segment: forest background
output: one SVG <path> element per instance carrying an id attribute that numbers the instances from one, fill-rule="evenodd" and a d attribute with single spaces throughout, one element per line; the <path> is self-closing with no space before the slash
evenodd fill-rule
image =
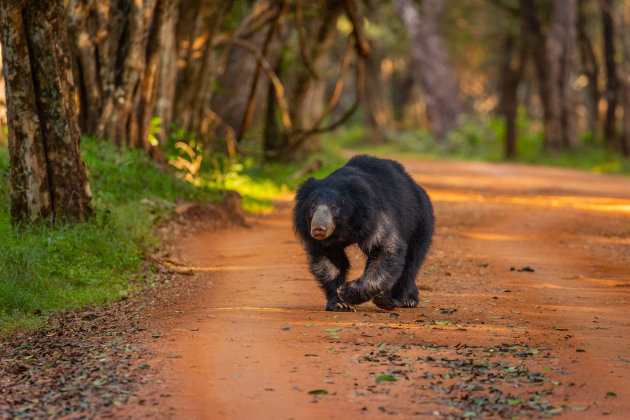
<path id="1" fill-rule="evenodd" d="M 4 78 L 0 78 L 0 234 L 4 239 L 0 246 L 0 326 L 9 332 L 20 326 L 37 325 L 50 311 L 130 296 L 151 280 L 151 268 L 143 257 L 160 243 L 152 227 L 173 215 L 177 201 L 213 201 L 225 199 L 224 190 L 238 190 L 248 211 L 268 211 L 274 198 L 296 187 L 307 175 L 322 175 L 343 163 L 340 149 L 464 159 L 511 160 L 568 166 L 603 172 L 630 173 L 630 4 L 620 0 L 421 0 L 364 1 L 240 0 L 69 0 L 48 2 L 11 0 L 0 6 L 0 41 L 2 45 Z M 34 178 L 44 185 L 34 207 L 26 197 Z M 63 152 L 63 138 L 78 155 L 62 163 L 54 159 L 73 155 Z M 26 85 L 33 100 L 17 100 Z"/>

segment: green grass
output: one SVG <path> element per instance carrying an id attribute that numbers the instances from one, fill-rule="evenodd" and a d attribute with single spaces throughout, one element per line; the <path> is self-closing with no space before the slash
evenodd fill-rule
<path id="1" fill-rule="evenodd" d="M 196 178 L 196 183 L 211 190 L 233 190 L 239 192 L 242 197 L 242 205 L 244 210 L 251 213 L 265 213 L 272 210 L 274 201 L 290 197 L 290 193 L 303 181 L 310 176 L 323 177 L 343 164 L 345 160 L 339 156 L 339 150 L 327 149 L 326 152 L 315 152 L 306 159 L 295 163 L 276 163 L 262 162 L 256 159 L 239 157 L 232 161 L 225 156 L 217 154 L 204 157 L 200 170 Z M 298 177 L 293 176 L 296 172 L 309 165 L 315 160 L 319 160 L 323 163 L 321 168 L 311 173 Z"/>
<path id="2" fill-rule="evenodd" d="M 225 178 L 224 188 L 238 191 L 243 197 L 242 205 L 245 210 L 251 212 L 266 212 L 272 209 L 273 201 L 283 196 L 288 197 L 290 192 L 296 189 L 298 185 L 308 177 L 322 178 L 346 162 L 335 151 L 328 151 L 324 153 L 315 153 L 304 162 L 287 164 L 272 163 L 256 164 L 252 162 L 244 167 L 243 172 Z M 314 172 L 295 178 L 293 174 L 312 163 L 316 159 L 322 160 L 322 167 Z M 220 183 L 214 187 L 220 187 Z"/>
<path id="3" fill-rule="evenodd" d="M 89 305 L 110 302 L 143 288 L 152 275 L 151 267 L 146 264 L 144 256 L 161 243 L 153 230 L 157 222 L 172 215 L 176 199 L 191 201 L 214 201 L 222 199 L 217 190 L 232 189 L 242 194 L 245 211 L 263 212 L 271 210 L 273 201 L 293 190 L 308 176 L 322 177 L 344 163 L 336 152 L 315 153 L 304 162 L 286 165 L 276 164 L 262 164 L 252 159 L 240 158 L 233 162 L 218 154 L 204 157 L 203 164 L 193 183 L 179 179 L 173 167 L 161 168 L 139 151 L 116 147 L 97 139 L 83 138 L 81 146 L 83 158 L 88 168 L 96 217 L 87 223 L 58 226 L 21 226 L 18 230 L 10 225 L 10 192 L 7 147 L 0 144 L 0 269 L 0 336 L 40 327 L 47 317 L 56 311 Z M 323 167 L 314 173 L 293 180 L 291 175 L 315 159 L 322 159 Z"/>
<path id="4" fill-rule="evenodd" d="M 431 159 L 443 158 L 456 160 L 503 161 L 503 141 L 505 129 L 504 124 L 497 118 L 482 120 L 466 116 L 458 129 L 450 133 L 441 143 L 436 141 L 431 133 L 422 129 L 412 129 L 397 131 L 391 130 L 384 133 L 385 141 L 375 142 L 363 126 L 346 127 L 325 135 L 323 141 L 324 147 L 344 148 L 377 155 L 416 156 Z M 574 168 L 588 171 L 630 175 L 630 159 L 609 150 L 603 145 L 588 136 L 583 138 L 579 147 L 565 150 L 557 154 L 546 152 L 543 147 L 543 137 L 541 129 L 535 124 L 528 120 L 525 115 L 520 115 L 517 124 L 518 133 L 517 148 L 517 156 L 513 161 L 517 162 Z"/>
<path id="5" fill-rule="evenodd" d="M 208 189 L 196 187 L 175 177 L 172 172 L 159 169 L 155 163 L 138 151 L 118 148 L 94 139 L 83 139 L 82 146 L 83 157 L 89 169 L 90 181 L 94 197 L 95 217 L 88 223 L 59 226 L 25 226 L 15 229 L 10 225 L 9 202 L 8 156 L 6 148 L 0 146 L 0 259 L 0 334 L 4 335 L 20 329 L 36 328 L 52 312 L 94 303 L 98 304 L 114 300 L 143 286 L 145 277 L 151 276 L 151 270 L 146 265 L 143 255 L 160 243 L 153 230 L 156 222 L 172 214 L 175 198 L 200 201 L 213 199 L 216 195 Z"/>
<path id="6" fill-rule="evenodd" d="M 188 201 L 212 201 L 220 199 L 219 189 L 237 190 L 243 197 L 243 207 L 249 212 L 265 212 L 271 210 L 273 201 L 288 195 L 308 176 L 323 177 L 346 161 L 339 156 L 342 149 L 351 149 L 374 154 L 409 155 L 433 158 L 498 161 L 502 159 L 503 124 L 494 119 L 483 121 L 468 119 L 442 143 L 437 144 L 431 134 L 419 129 L 385 133 L 386 142 L 376 143 L 362 125 L 353 125 L 322 136 L 321 151 L 311 154 L 308 158 L 293 164 L 262 163 L 253 158 L 238 158 L 232 161 L 219 154 L 204 156 L 200 171 L 194 177 L 194 183 L 182 181 L 171 167 L 161 168 L 139 151 L 118 148 L 102 141 L 84 138 L 81 146 L 84 160 L 89 168 L 90 183 L 94 196 L 95 217 L 87 223 L 59 226 L 22 227 L 15 229 L 10 224 L 8 158 L 6 145 L 0 144 L 0 279 L 0 336 L 19 330 L 37 328 L 52 312 L 87 305 L 109 302 L 143 288 L 152 273 L 143 256 L 160 244 L 154 231 L 155 223 L 172 215 L 176 198 Z M 556 155 L 546 154 L 542 149 L 542 137 L 540 131 L 522 116 L 519 120 L 518 161 L 570 167 L 594 171 L 630 174 L 630 160 L 610 152 L 588 140 L 579 148 Z M 323 161 L 322 168 L 313 173 L 296 178 L 291 175 L 316 159 Z"/>

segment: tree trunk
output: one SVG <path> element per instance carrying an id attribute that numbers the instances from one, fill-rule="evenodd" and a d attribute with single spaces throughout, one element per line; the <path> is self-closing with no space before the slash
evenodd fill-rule
<path id="1" fill-rule="evenodd" d="M 294 66 L 293 75 L 283 67 L 283 57 L 279 57 L 275 66 L 275 74 L 285 76 L 288 98 L 288 103 L 292 105 L 288 111 L 290 119 L 297 130 L 310 130 L 323 114 L 327 82 L 325 74 L 330 61 L 330 55 L 325 53 L 331 46 L 337 18 L 343 10 L 343 2 L 327 0 L 314 7 L 309 8 L 303 11 L 301 2 L 296 2 L 296 13 L 317 17 L 306 22 L 296 19 L 295 30 L 301 32 L 300 56 L 302 61 Z M 285 130 L 281 129 L 277 116 L 278 104 L 274 87 L 270 84 L 268 91 L 263 148 L 265 160 L 284 162 L 299 159 L 308 150 L 316 149 L 318 144 L 316 135 L 310 137 L 308 143 L 304 143 L 297 148 L 289 148 L 290 139 Z M 293 28 L 286 22 L 280 29 L 277 43 L 281 46 L 284 56 Z M 276 50 L 281 48 L 274 46 Z"/>
<path id="2" fill-rule="evenodd" d="M 578 41 L 581 62 L 583 71 L 588 80 L 588 92 L 589 96 L 586 100 L 586 107 L 588 112 L 589 128 L 596 137 L 600 131 L 599 116 L 599 106 L 600 94 L 598 86 L 599 74 L 599 66 L 592 42 L 587 32 L 589 27 L 588 14 L 586 10 L 585 0 L 578 0 L 578 22 L 577 26 L 578 34 Z"/>
<path id="3" fill-rule="evenodd" d="M 81 158 L 79 146 L 80 134 L 77 117 L 72 74 L 64 22 L 62 0 L 42 1 L 5 0 L 0 3 L 0 29 L 6 86 L 9 127 L 9 148 L 11 172 L 11 218 L 14 223 L 45 221 L 83 221 L 91 215 L 90 203 L 91 195 L 85 166 Z"/>
<path id="4" fill-rule="evenodd" d="M 273 85 L 270 82 L 268 86 L 266 112 L 264 121 L 263 146 L 264 159 L 268 161 L 281 161 L 284 157 L 281 153 L 288 148 L 288 138 L 286 134 L 281 128 L 276 114 L 278 103 Z M 274 71 L 280 79 L 283 74 L 283 60 L 282 55 L 277 61 Z"/>
<path id="5" fill-rule="evenodd" d="M 623 126 L 623 134 L 621 138 L 621 150 L 623 155 L 627 157 L 630 156 L 630 75 L 626 75 L 626 79 L 624 83 L 624 103 Z M 626 60 L 630 60 L 630 56 L 627 56 Z"/>
<path id="6" fill-rule="evenodd" d="M 367 124 L 371 131 L 372 136 L 377 142 L 385 140 L 383 129 L 391 128 L 391 109 L 392 109 L 390 93 L 381 68 L 382 56 L 373 43 L 370 43 L 371 54 L 366 60 L 366 84 L 364 101 Z"/>
<path id="7" fill-rule="evenodd" d="M 607 106 L 604 127 L 604 132 L 607 142 L 612 145 L 616 142 L 617 135 L 616 130 L 616 109 L 619 101 L 618 97 L 619 83 L 617 77 L 617 73 L 615 60 L 614 31 L 614 25 L 612 17 L 612 0 L 602 0 L 601 10 L 604 50 L 606 77 L 606 88 L 604 94 Z"/>
<path id="8" fill-rule="evenodd" d="M 549 109 L 546 114 L 547 146 L 552 150 L 557 151 L 564 147 L 577 145 L 577 136 L 575 127 L 574 104 L 571 88 L 571 57 L 574 43 L 577 12 L 576 0 L 554 1 L 549 31 L 546 44 L 546 56 L 549 75 L 549 82 L 547 86 L 549 94 Z"/>
<path id="9" fill-rule="evenodd" d="M 622 152 L 626 156 L 630 156 L 630 3 L 625 2 L 620 11 L 622 16 L 621 20 L 623 23 L 622 39 L 621 37 L 623 56 L 623 77 L 622 81 L 624 89 L 623 135 L 621 140 Z"/>
<path id="10" fill-rule="evenodd" d="M 66 18 L 80 102 L 80 122 L 84 133 L 109 139 L 120 145 L 127 145 L 150 151 L 147 135 L 151 117 L 155 106 L 155 88 L 157 67 L 161 57 L 162 38 L 167 20 L 164 16 L 173 0 L 68 0 Z"/>
<path id="11" fill-rule="evenodd" d="M 178 11 L 177 34 L 176 43 L 180 69 L 176 79 L 171 82 L 165 82 L 177 86 L 174 96 L 175 109 L 173 118 L 176 123 L 190 132 L 195 133 L 205 145 L 209 142 L 209 136 L 208 111 L 213 92 L 211 84 L 215 76 L 217 67 L 214 40 L 224 16 L 232 6 L 233 0 L 228 1 L 208 0 L 200 1 L 182 0 Z"/>
<path id="12" fill-rule="evenodd" d="M 555 152 L 559 151 L 564 145 L 575 145 L 575 132 L 571 107 L 573 103 L 570 93 L 570 56 L 573 44 L 576 16 L 576 0 L 554 1 L 548 38 L 543 33 L 534 0 L 521 0 L 521 9 L 527 31 L 528 44 L 533 47 L 532 52 L 538 77 L 539 92 L 544 114 L 545 135 L 544 144 L 546 149 Z M 543 53 L 539 52 L 542 45 Z"/>
<path id="13" fill-rule="evenodd" d="M 164 144 L 174 118 L 175 99 L 177 83 L 178 67 L 176 29 L 178 18 L 178 6 L 179 0 L 174 0 L 167 3 L 164 14 L 164 37 L 162 41 L 162 52 L 158 66 L 158 74 L 156 90 L 156 94 L 155 114 L 161 121 L 160 128 L 161 134 L 158 138 L 160 143 Z"/>
<path id="14" fill-rule="evenodd" d="M 256 102 L 255 100 L 257 91 L 257 87 L 262 74 L 262 63 L 257 62 L 249 91 L 247 104 L 243 118 L 237 132 L 236 141 L 240 142 L 251 123 L 253 118 Z M 261 53 L 262 57 L 267 58 L 269 48 L 280 25 L 280 21 L 286 11 L 288 4 L 288 0 L 282 0 L 280 4 L 276 15 L 269 26 L 262 46 Z"/>
<path id="15" fill-rule="evenodd" d="M 4 134 L 4 128 L 7 124 L 6 105 L 6 95 L 5 84 L 2 70 L 3 66 L 1 57 L 2 55 L 2 47 L 0 43 L 0 143 L 6 141 Z"/>
<path id="16" fill-rule="evenodd" d="M 526 43 L 524 39 L 517 40 L 513 34 L 509 33 L 506 38 L 501 86 L 501 102 L 500 106 L 505 118 L 506 127 L 505 142 L 505 158 L 513 158 L 516 154 L 516 122 L 518 107 L 518 87 L 523 76 L 525 66 L 527 58 L 527 50 Z M 518 42 L 518 55 L 515 57 L 514 51 L 516 42 Z"/>
<path id="17" fill-rule="evenodd" d="M 223 72 L 217 77 L 217 84 L 221 86 L 221 90 L 213 94 L 211 100 L 211 107 L 226 125 L 238 130 L 246 113 L 251 87 L 249 82 L 253 80 L 258 63 L 254 55 L 242 47 L 234 45 L 228 45 L 225 53 L 225 61 L 221 64 L 224 68 Z M 257 21 L 269 22 L 277 12 L 276 3 L 269 0 L 256 0 L 252 7 L 252 13 L 242 22 Z M 232 36 L 238 36 L 261 49 L 264 43 L 265 33 L 259 30 L 250 30 L 243 34 L 238 32 L 245 32 L 242 23 Z M 268 81 L 266 77 L 262 77 L 257 85 L 255 97 L 256 105 L 253 118 L 255 119 L 257 112 L 265 102 L 265 96 Z M 261 23 L 252 26 L 260 30 Z"/>
<path id="18" fill-rule="evenodd" d="M 326 85 L 325 77 L 318 77 L 316 80 L 305 66 L 300 66 L 290 94 L 290 101 L 293 105 L 289 111 L 292 120 L 297 129 L 308 129 L 318 120 L 323 111 L 322 107 Z M 343 2 L 339 1 L 328 0 L 322 3 L 323 11 L 320 18 L 312 28 L 307 26 L 303 28 L 307 34 L 305 43 L 312 38 L 311 48 L 305 47 L 313 64 L 314 70 L 320 74 L 324 73 L 330 62 L 330 56 L 324 53 L 331 48 L 335 31 L 335 23 L 343 10 Z"/>
<path id="19" fill-rule="evenodd" d="M 448 131 L 456 127 L 461 110 L 457 83 L 447 51 L 445 43 L 439 31 L 439 19 L 444 8 L 444 0 L 424 0 L 419 7 L 413 0 L 396 0 L 394 5 L 403 22 L 410 41 L 412 61 L 418 69 L 418 76 L 424 93 L 428 117 L 434 133 L 438 139 L 443 138 Z"/>

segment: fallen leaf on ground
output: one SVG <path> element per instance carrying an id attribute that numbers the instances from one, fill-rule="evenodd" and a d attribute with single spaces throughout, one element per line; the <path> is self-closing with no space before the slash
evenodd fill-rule
<path id="1" fill-rule="evenodd" d="M 308 394 L 313 395 L 322 395 L 328 394 L 328 391 L 327 391 L 323 389 L 315 389 L 317 390 L 312 390 L 308 392 Z"/>

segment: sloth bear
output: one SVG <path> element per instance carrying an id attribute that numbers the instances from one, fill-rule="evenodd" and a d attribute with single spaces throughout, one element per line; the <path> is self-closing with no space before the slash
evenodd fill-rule
<path id="1" fill-rule="evenodd" d="M 310 270 L 321 285 L 327 299 L 326 311 L 355 311 L 355 305 L 371 300 L 380 308 L 390 310 L 396 307 L 415 307 L 419 301 L 415 278 L 431 244 L 434 227 L 434 218 L 432 205 L 426 191 L 415 183 L 398 162 L 362 155 L 351 158 L 344 166 L 322 179 L 309 178 L 298 188 L 293 216 L 294 229 L 301 240 L 308 255 Z M 353 281 L 346 282 L 346 275 L 350 265 L 344 249 L 355 242 L 367 257 L 365 270 L 361 277 Z"/>

